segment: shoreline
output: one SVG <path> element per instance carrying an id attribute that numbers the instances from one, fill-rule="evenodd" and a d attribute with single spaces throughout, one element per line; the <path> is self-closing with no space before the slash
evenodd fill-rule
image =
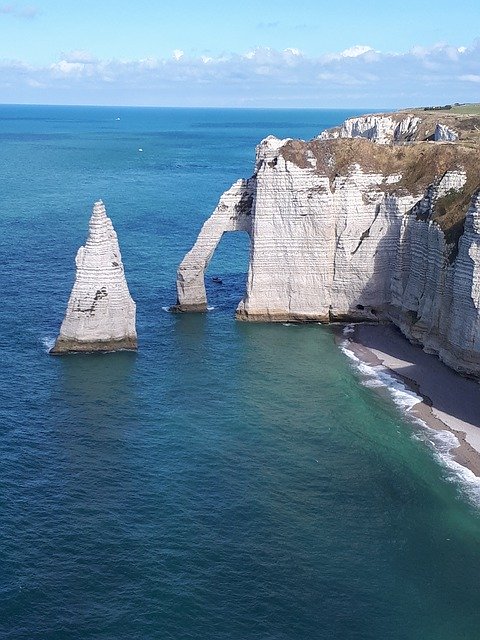
<path id="1" fill-rule="evenodd" d="M 458 439 L 459 445 L 450 452 L 455 461 L 472 472 L 475 476 L 480 477 L 480 385 L 473 380 L 463 377 L 448 367 L 434 355 L 424 352 L 421 347 L 413 344 L 393 325 L 380 324 L 356 324 L 333 328 L 337 343 L 343 344 L 362 362 L 373 367 L 381 367 L 421 398 L 407 413 L 420 420 L 435 431 L 448 431 Z M 348 333 L 344 333 L 345 326 L 351 327 Z"/>

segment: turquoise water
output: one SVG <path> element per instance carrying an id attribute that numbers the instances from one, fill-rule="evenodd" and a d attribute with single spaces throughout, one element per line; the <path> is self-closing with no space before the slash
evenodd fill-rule
<path id="1" fill-rule="evenodd" d="M 0 637 L 10 640 L 121 639 L 296 640 L 310 639 L 474 640 L 480 637 L 480 517 L 475 494 L 461 476 L 440 461 L 421 428 L 408 421 L 385 393 L 367 387 L 326 326 L 250 325 L 233 321 L 233 311 L 242 294 L 248 251 L 247 239 L 240 233 L 225 237 L 209 269 L 209 300 L 214 309 L 206 315 L 171 315 L 162 309 L 175 301 L 175 269 L 224 189 L 252 171 L 255 144 L 267 134 L 309 138 L 353 113 L 342 111 L 188 110 L 36 107 L 0 107 L 0 298 L 2 368 L 0 374 Z M 84 241 L 92 202 L 101 196 L 118 232 L 131 292 L 138 306 L 139 353 L 50 358 L 46 352 L 58 329 L 73 280 L 75 251 Z M 223 287 L 210 282 L 214 274 L 222 277 Z"/>

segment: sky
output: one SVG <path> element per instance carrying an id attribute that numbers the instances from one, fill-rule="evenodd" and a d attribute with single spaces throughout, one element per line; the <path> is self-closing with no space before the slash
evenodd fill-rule
<path id="1" fill-rule="evenodd" d="M 160 0 L 44 0 L 4 3 L 0 0 L 0 103 L 140 105 L 154 106 L 354 108 L 387 108 L 480 101 L 480 0 L 405 0 L 401 3 L 372 0 L 236 0 L 179 0 L 167 2 Z"/>

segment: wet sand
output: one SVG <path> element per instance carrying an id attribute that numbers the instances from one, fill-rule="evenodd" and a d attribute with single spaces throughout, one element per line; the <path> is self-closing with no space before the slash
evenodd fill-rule
<path id="1" fill-rule="evenodd" d="M 410 413 L 420 418 L 431 428 L 449 430 L 456 436 L 460 443 L 459 447 L 452 452 L 457 462 L 470 469 L 475 475 L 480 476 L 480 384 L 476 381 L 464 378 L 442 363 L 436 356 L 426 353 L 419 347 L 412 344 L 393 325 L 353 325 L 353 331 L 344 337 L 341 330 L 336 332 L 339 340 L 347 340 L 349 349 L 362 361 L 374 366 L 382 365 L 424 399 L 411 409 Z"/>

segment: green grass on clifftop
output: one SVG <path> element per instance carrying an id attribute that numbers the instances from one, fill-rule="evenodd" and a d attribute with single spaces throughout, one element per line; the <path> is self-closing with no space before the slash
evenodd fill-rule
<path id="1" fill-rule="evenodd" d="M 455 113 L 469 115 L 480 115 L 480 103 L 471 103 L 469 104 L 463 104 L 452 107 L 449 111 L 451 113 Z"/>

